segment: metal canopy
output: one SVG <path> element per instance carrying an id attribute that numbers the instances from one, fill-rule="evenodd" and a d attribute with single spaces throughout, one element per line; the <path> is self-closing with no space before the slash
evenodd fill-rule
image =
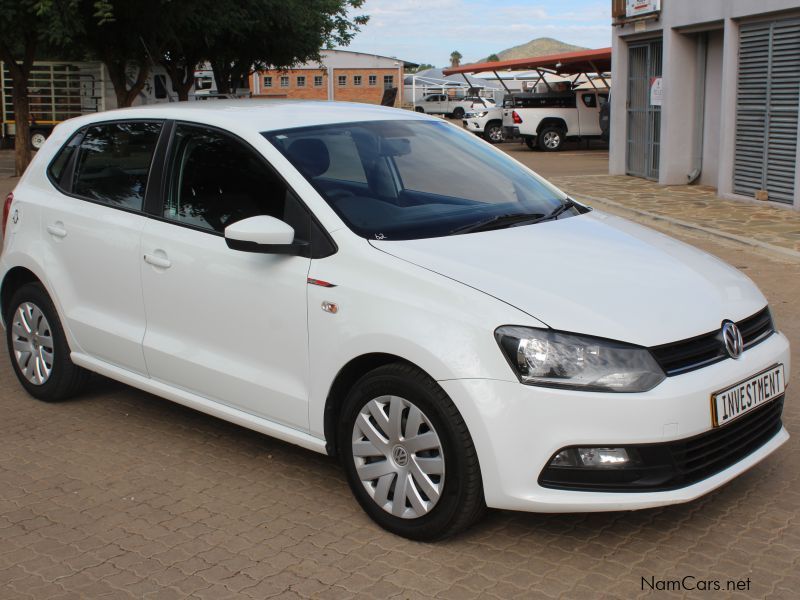
<path id="1" fill-rule="evenodd" d="M 611 47 L 598 49 L 571 52 L 528 58 L 470 64 L 442 70 L 445 75 L 461 73 L 475 73 L 508 70 L 536 70 L 564 76 L 577 75 L 584 73 L 605 73 L 611 71 Z"/>

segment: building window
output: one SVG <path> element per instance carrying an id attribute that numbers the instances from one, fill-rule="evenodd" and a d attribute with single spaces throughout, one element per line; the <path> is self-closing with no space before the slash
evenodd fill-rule
<path id="1" fill-rule="evenodd" d="M 369 86 L 375 86 L 377 83 L 377 76 L 375 75 L 369 75 L 368 78 Z"/>
<path id="2" fill-rule="evenodd" d="M 384 89 L 389 89 L 393 87 L 393 75 L 384 75 L 383 81 L 384 83 Z"/>
<path id="3" fill-rule="evenodd" d="M 317 87 L 321 87 L 323 84 L 323 78 L 321 75 L 318 75 L 314 76 L 314 86 Z"/>
<path id="4" fill-rule="evenodd" d="M 281 76 L 280 79 L 280 87 L 289 87 L 289 77 L 287 76 Z"/>
<path id="5" fill-rule="evenodd" d="M 339 75 L 338 78 L 338 85 L 339 87 L 343 87 L 347 85 L 347 76 L 345 75 Z"/>
<path id="6" fill-rule="evenodd" d="M 272 76 L 264 76 L 263 80 L 263 84 L 265 88 L 271 88 L 273 85 L 273 80 Z"/>
<path id="7" fill-rule="evenodd" d="M 356 86 L 361 86 L 362 84 L 362 76 L 360 75 L 354 75 L 353 78 L 353 85 Z"/>
<path id="8" fill-rule="evenodd" d="M 297 87 L 305 87 L 306 81 L 306 77 L 304 76 L 299 76 L 298 75 L 296 85 L 297 83 Z"/>

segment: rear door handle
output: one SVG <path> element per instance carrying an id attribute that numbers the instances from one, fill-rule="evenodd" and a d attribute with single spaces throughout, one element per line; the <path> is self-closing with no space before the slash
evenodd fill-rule
<path id="1" fill-rule="evenodd" d="M 158 254 L 145 254 L 144 257 L 145 262 L 159 268 L 167 269 L 171 266 L 171 262 L 162 251 Z"/>
<path id="2" fill-rule="evenodd" d="M 66 229 L 64 228 L 63 223 L 59 221 L 51 225 L 48 225 L 47 228 L 48 233 L 58 238 L 62 238 L 66 237 L 67 233 Z"/>

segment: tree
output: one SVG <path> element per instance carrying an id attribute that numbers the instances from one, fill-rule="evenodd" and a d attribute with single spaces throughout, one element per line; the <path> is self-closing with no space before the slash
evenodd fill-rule
<path id="1" fill-rule="evenodd" d="M 454 51 L 450 54 L 451 68 L 455 68 L 459 66 L 460 64 L 460 60 L 462 59 L 462 55 L 458 50 Z"/>
<path id="2" fill-rule="evenodd" d="M 498 62 L 500 59 L 497 54 L 492 53 L 494 54 L 491 54 L 487 57 L 485 62 Z"/>
<path id="3" fill-rule="evenodd" d="M 415 67 L 411 67 L 404 70 L 408 73 L 418 73 L 430 69 L 435 68 L 435 66 L 427 63 L 423 63 Z"/>
<path id="4" fill-rule="evenodd" d="M 0 58 L 5 64 L 11 77 L 15 127 L 15 172 L 18 176 L 22 174 L 31 160 L 30 133 L 30 104 L 28 90 L 29 82 L 34 60 L 43 50 L 63 46 L 71 40 L 75 32 L 76 22 L 76 0 L 0 0 L 0 12 L 3 16 L 0 20 Z"/>
<path id="5" fill-rule="evenodd" d="M 158 48 L 165 29 L 172 25 L 162 18 L 162 13 L 171 2 L 167 0 L 77 0 L 80 4 L 81 19 L 82 23 L 80 41 L 90 54 L 100 59 L 105 65 L 114 89 L 118 107 L 130 106 L 145 86 L 152 67 L 160 56 L 151 55 L 152 49 Z"/>
<path id="6" fill-rule="evenodd" d="M 239 86 L 244 87 L 252 69 L 287 69 L 298 63 L 320 59 L 320 50 L 338 45 L 346 46 L 367 20 L 366 16 L 350 17 L 349 10 L 361 8 L 365 0 L 229 0 L 216 2 L 211 13 L 216 26 L 210 29 L 207 36 L 206 57 L 211 64 L 219 93 L 229 93 Z"/>

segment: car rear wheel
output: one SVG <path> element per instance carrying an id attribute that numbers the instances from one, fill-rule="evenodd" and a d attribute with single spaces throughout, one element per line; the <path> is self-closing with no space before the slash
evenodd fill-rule
<path id="1" fill-rule="evenodd" d="M 504 141 L 504 133 L 502 125 L 497 123 L 489 123 L 485 129 L 484 134 L 485 139 L 491 143 L 495 144 Z"/>
<path id="2" fill-rule="evenodd" d="M 380 367 L 361 378 L 347 396 L 340 421 L 338 447 L 341 453 L 350 486 L 357 500 L 370 517 L 388 531 L 414 540 L 431 541 L 452 535 L 466 528 L 478 519 L 485 509 L 480 471 L 476 452 L 464 421 L 455 406 L 439 385 L 423 372 L 410 365 L 397 363 Z"/>
<path id="3" fill-rule="evenodd" d="M 551 126 L 543 129 L 537 136 L 538 144 L 539 148 L 544 151 L 556 151 L 560 149 L 564 140 L 564 131 L 557 127 Z"/>
<path id="4" fill-rule="evenodd" d="M 72 363 L 68 344 L 55 308 L 41 284 L 31 283 L 22 286 L 12 296 L 6 316 L 6 341 L 12 365 L 20 382 L 27 392 L 36 398 L 48 402 L 62 400 L 74 395 L 82 388 L 89 376 L 88 372 Z"/>
<path id="5" fill-rule="evenodd" d="M 415 112 L 424 113 L 424 108 L 419 106 L 415 107 Z"/>

